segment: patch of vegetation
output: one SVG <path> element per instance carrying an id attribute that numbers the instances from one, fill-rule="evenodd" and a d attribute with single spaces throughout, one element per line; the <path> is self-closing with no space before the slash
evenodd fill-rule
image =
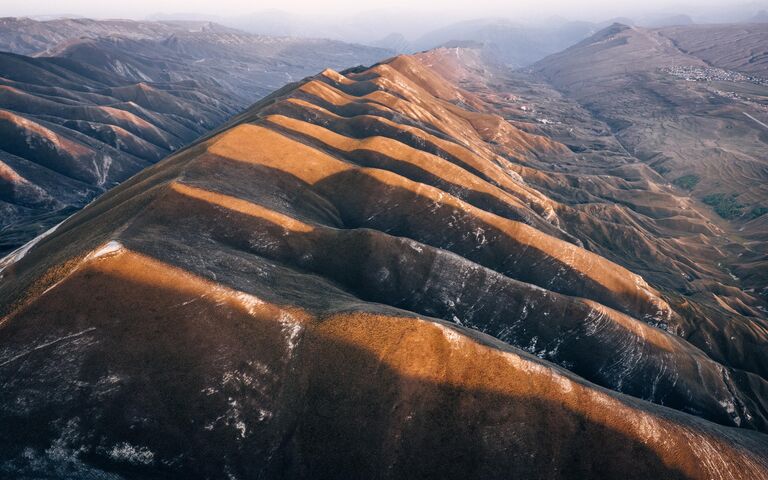
<path id="1" fill-rule="evenodd" d="M 749 214 L 750 219 L 754 219 L 759 217 L 767 213 L 768 213 L 768 207 L 767 207 L 757 206 L 759 207 L 754 207 Z"/>
<path id="2" fill-rule="evenodd" d="M 735 193 L 728 195 L 724 193 L 716 193 L 705 196 L 702 200 L 707 205 L 712 206 L 716 213 L 723 218 L 728 219 L 733 219 L 739 217 L 743 214 L 744 205 L 740 204 L 736 199 L 736 195 Z"/>
<path id="3" fill-rule="evenodd" d="M 692 190 L 700 181 L 700 177 L 696 175 L 685 175 L 675 179 L 672 183 L 677 186 L 684 189 L 688 190 Z"/>

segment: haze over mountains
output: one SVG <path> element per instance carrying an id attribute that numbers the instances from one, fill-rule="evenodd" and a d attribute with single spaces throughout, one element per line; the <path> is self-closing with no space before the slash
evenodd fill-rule
<path id="1" fill-rule="evenodd" d="M 394 33 L 403 35 L 409 42 L 416 42 L 436 30 L 457 27 L 463 23 L 500 21 L 513 24 L 518 28 L 529 28 L 533 37 L 538 30 L 553 29 L 568 23 L 587 23 L 606 26 L 613 21 L 647 27 L 693 24 L 724 23 L 746 23 L 759 20 L 762 13 L 768 6 L 764 1 L 738 2 L 700 2 L 696 5 L 687 5 L 683 2 L 668 1 L 664 7 L 654 6 L 652 0 L 643 5 L 628 6 L 625 2 L 613 2 L 617 8 L 606 8 L 605 3 L 595 8 L 595 2 L 589 0 L 572 5 L 544 0 L 537 2 L 519 2 L 515 5 L 501 4 L 491 7 L 487 1 L 479 0 L 472 5 L 454 2 L 442 2 L 439 14 L 435 14 L 434 2 L 429 1 L 408 5 L 399 4 L 375 6 L 359 5 L 354 8 L 333 11 L 333 2 L 310 13 L 305 9 L 291 8 L 290 2 L 281 7 L 246 10 L 236 15 L 205 13 L 187 13 L 169 10 L 149 15 L 146 19 L 163 21 L 176 20 L 207 20 L 255 33 L 274 35 L 314 36 L 363 43 L 369 43 Z M 552 9 L 553 2 L 560 4 Z"/>
<path id="2" fill-rule="evenodd" d="M 485 53 L 496 61 L 516 68 L 525 67 L 549 55 L 560 51 L 590 36 L 615 22 L 646 27 L 653 27 L 730 22 L 749 23 L 760 21 L 760 8 L 768 8 L 763 1 L 719 7 L 706 8 L 701 5 L 694 9 L 671 5 L 666 9 L 633 12 L 633 16 L 607 17 L 605 12 L 593 12 L 585 17 L 577 16 L 578 20 L 570 20 L 559 14 L 516 14 L 486 13 L 480 5 L 473 15 L 464 10 L 454 10 L 447 4 L 438 16 L 415 5 L 408 7 L 391 7 L 353 13 L 329 15 L 317 14 L 312 15 L 275 9 L 261 11 L 235 17 L 177 13 L 156 14 L 149 17 L 154 20 L 175 20 L 206 19 L 257 34 L 307 36 L 331 38 L 391 49 L 398 53 L 414 53 L 446 45 L 452 42 L 477 42 L 484 45 Z"/>
<path id="3" fill-rule="evenodd" d="M 64 216 L 108 188 L 87 206 L 0 262 L 0 477 L 76 479 L 297 478 L 768 479 L 768 42 L 768 27 L 757 23 L 652 27 L 561 23 L 563 36 L 546 40 L 504 20 L 469 22 L 434 32 L 432 41 L 444 46 L 415 54 L 390 57 L 390 50 L 332 41 L 257 36 L 207 22 L 7 21 L 0 42 L 26 54 L 0 53 L 1 194 L 27 236 L 35 229 L 26 214 Z M 358 66 L 347 69 L 321 67 L 302 80 L 303 69 L 324 62 Z M 566 49 L 542 58 L 546 50 L 570 39 Z M 383 41 L 411 46 L 403 35 Z"/>

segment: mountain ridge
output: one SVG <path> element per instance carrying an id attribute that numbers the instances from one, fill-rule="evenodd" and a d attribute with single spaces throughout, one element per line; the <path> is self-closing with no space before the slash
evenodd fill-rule
<path id="1" fill-rule="evenodd" d="M 61 469 L 71 475 L 205 476 L 224 471 L 237 476 L 270 475 L 326 477 L 372 475 L 507 478 L 511 472 L 532 478 L 564 477 L 768 478 L 767 437 L 766 432 L 765 366 L 691 342 L 687 321 L 703 329 L 719 318 L 682 309 L 674 292 L 655 288 L 635 273 L 587 249 L 574 215 L 589 216 L 596 226 L 609 224 L 598 210 L 574 201 L 569 189 L 560 189 L 561 202 L 544 194 L 561 180 L 602 182 L 607 196 L 620 181 L 545 166 L 590 163 L 534 124 L 505 119 L 510 102 L 495 104 L 498 93 L 476 51 L 441 49 L 340 73 L 331 69 L 280 90 L 194 144 L 174 154 L 102 196 L 22 254 L 2 264 L 0 369 L 14 374 L 0 413 L 11 431 L 0 435 L 5 472 L 40 474 Z M 727 333 L 742 343 L 766 338 L 760 319 L 743 319 Z M 66 462 L 49 454 L 54 443 L 65 453 Z M 48 399 L 33 394 L 41 388 L 60 393 Z M 643 218 L 625 207 L 613 207 L 634 220 Z M 22 427 L 21 419 L 33 418 L 37 428 Z M 638 183 L 665 196 L 662 186 Z"/>
<path id="2" fill-rule="evenodd" d="M 59 20 L 45 22 L 8 18 L 0 20 L 0 48 L 11 49 L 18 53 L 0 53 L 0 93 L 2 169 L 10 173 L 0 178 L 1 252 L 8 252 L 49 228 L 109 188 L 200 136 L 288 81 L 297 80 L 325 65 L 341 67 L 373 62 L 386 54 L 385 50 L 321 40 L 287 39 L 253 35 L 206 23 L 162 23 L 121 21 Z"/>

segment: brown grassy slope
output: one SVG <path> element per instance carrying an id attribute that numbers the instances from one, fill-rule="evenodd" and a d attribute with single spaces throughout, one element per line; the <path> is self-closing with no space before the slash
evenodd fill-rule
<path id="1" fill-rule="evenodd" d="M 281 477 L 292 478 L 409 477 L 446 478 L 768 478 L 768 439 L 747 428 L 766 429 L 765 382 L 760 376 L 715 359 L 683 339 L 648 323 L 680 321 L 674 308 L 638 275 L 569 241 L 557 212 L 563 208 L 506 168 L 505 143 L 488 144 L 470 119 L 494 117 L 488 112 L 459 113 L 460 107 L 440 97 L 456 87 L 409 59 L 346 76 L 332 71 L 266 100 L 219 133 L 151 167 L 78 213 L 21 257 L 4 260 L 0 288 L 0 349 L 2 474 L 82 477 L 107 471 L 129 478 Z M 553 142 L 519 131 L 518 154 Z M 544 148 L 520 159 L 535 162 L 551 153 Z M 507 219 L 504 208 L 521 218 Z"/>

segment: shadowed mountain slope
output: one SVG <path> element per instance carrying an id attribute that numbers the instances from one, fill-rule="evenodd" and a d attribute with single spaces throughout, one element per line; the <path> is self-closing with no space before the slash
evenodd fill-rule
<path id="1" fill-rule="evenodd" d="M 566 97 L 573 100 L 590 114 L 603 122 L 625 151 L 652 169 L 667 183 L 673 184 L 694 210 L 702 213 L 715 227 L 697 243 L 715 246 L 707 262 L 732 278 L 719 274 L 722 283 L 739 287 L 750 296 L 768 299 L 768 264 L 764 255 L 768 248 L 768 216 L 768 160 L 765 155 L 768 136 L 768 82 L 762 66 L 768 52 L 766 26 L 750 25 L 688 26 L 649 30 L 616 24 L 565 51 L 547 58 L 536 64 L 534 69 Z M 744 297 L 740 302 L 723 301 L 732 311 L 745 312 L 740 303 L 751 303 Z M 760 307 L 765 315 L 765 305 L 754 304 L 752 308 Z"/>
<path id="2" fill-rule="evenodd" d="M 384 50 L 324 40 L 267 37 L 247 34 L 209 23 L 168 23 L 123 21 L 63 20 L 40 22 L 24 19 L 1 19 L 0 24 L 0 47 L 33 57 L 0 52 L 0 252 L 6 253 L 51 227 L 101 193 L 202 135 L 285 83 L 298 80 L 327 66 L 344 67 L 377 61 L 389 54 Z"/>
<path id="3" fill-rule="evenodd" d="M 0 52 L 0 170 L 1 249 L 6 251 L 23 243 L 78 209 L 101 193 L 195 139 L 239 111 L 239 104 L 219 99 L 226 97 L 226 90 L 205 88 L 191 81 L 161 84 L 130 83 L 122 77 L 78 62 L 60 58 L 33 58 Z"/>
<path id="4" fill-rule="evenodd" d="M 455 49 L 443 49 L 340 73 L 330 70 L 272 94 L 208 137 L 154 165 L 98 199 L 49 234 L 2 261 L 0 289 L 0 423 L 0 471 L 8 475 L 109 478 L 380 478 L 768 478 L 768 435 L 768 423 L 765 319 L 735 315 L 730 327 L 722 328 L 720 314 L 667 288 L 650 286 L 641 276 L 595 252 L 614 248 L 612 228 L 611 215 L 646 224 L 626 237 L 653 239 L 649 231 L 659 219 L 618 204 L 606 213 L 597 199 L 589 204 L 578 198 L 579 183 L 591 183 L 606 196 L 643 189 L 673 198 L 647 174 L 634 182 L 630 158 L 612 156 L 615 176 L 573 172 L 594 160 L 520 122 L 508 122 L 477 55 Z M 632 259 L 660 266 L 670 252 L 654 257 L 639 250 Z M 690 331 L 704 332 L 716 341 L 702 349 Z M 720 350 L 725 334 L 743 349 Z"/>

